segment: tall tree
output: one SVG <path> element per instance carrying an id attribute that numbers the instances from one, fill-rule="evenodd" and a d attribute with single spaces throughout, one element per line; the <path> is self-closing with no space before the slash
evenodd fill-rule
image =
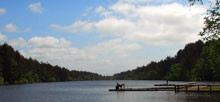
<path id="1" fill-rule="evenodd" d="M 220 79 L 220 40 L 213 40 L 215 41 L 211 41 L 207 42 L 206 46 L 203 48 L 203 52 L 201 53 L 201 57 L 198 61 L 195 68 L 193 70 L 193 74 L 195 79 L 198 80 L 205 80 L 209 81 L 210 80 L 219 81 Z"/>

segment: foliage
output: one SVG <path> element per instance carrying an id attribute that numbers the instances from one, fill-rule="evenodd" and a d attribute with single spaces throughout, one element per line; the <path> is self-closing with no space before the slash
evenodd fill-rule
<path id="1" fill-rule="evenodd" d="M 4 83 L 4 78 L 2 77 L 0 77 L 0 85 L 3 85 Z"/>
<path id="2" fill-rule="evenodd" d="M 39 76 L 36 72 L 33 76 L 34 81 L 36 82 L 40 82 Z"/>
<path id="3" fill-rule="evenodd" d="M 207 11 L 207 16 L 203 19 L 205 19 L 204 23 L 205 25 L 199 35 L 201 35 L 202 36 L 204 40 L 208 41 L 209 40 L 216 40 L 220 38 L 220 11 L 219 13 L 220 9 L 220 0 L 212 0 L 212 2 L 209 9 Z M 191 4 L 192 5 L 197 2 L 201 2 L 202 4 L 202 0 L 189 0 L 189 1 Z"/>
<path id="4" fill-rule="evenodd" d="M 23 84 L 28 83 L 28 80 L 26 78 L 22 78 L 18 81 L 15 81 L 15 84 Z"/>
<path id="5" fill-rule="evenodd" d="M 57 80 L 53 77 L 51 77 L 47 80 L 50 82 L 55 82 Z"/>
<path id="6" fill-rule="evenodd" d="M 31 72 L 27 72 L 29 73 L 26 73 L 23 77 L 28 80 L 29 83 L 34 83 L 35 81 L 33 77 L 33 73 Z"/>
<path id="7" fill-rule="evenodd" d="M 167 76 L 165 76 L 166 79 L 171 80 L 186 80 L 188 76 L 187 75 L 187 71 L 182 68 L 182 64 L 178 63 L 177 64 L 173 64 L 171 67 Z"/>
<path id="8" fill-rule="evenodd" d="M 195 68 L 193 69 L 194 77 L 196 80 L 214 80 L 219 81 L 220 79 L 220 40 L 216 40 L 212 41 L 209 41 L 207 45 L 203 48 L 203 52 L 201 53 L 201 57 L 198 61 Z M 197 77 L 198 79 L 196 79 Z"/>
<path id="9" fill-rule="evenodd" d="M 205 27 L 204 27 L 202 32 L 200 32 L 200 35 L 204 37 L 204 40 L 211 40 L 218 39 L 220 35 L 220 11 L 219 13 L 220 9 L 220 1 L 218 0 L 216 0 L 216 1 L 215 5 L 211 7 L 212 8 L 207 11 L 207 16 L 203 19 L 205 19 Z"/>
<path id="10" fill-rule="evenodd" d="M 197 1 L 198 2 L 202 4 L 203 4 L 203 1 L 201 0 L 188 0 L 190 3 L 190 5 L 194 5 Z"/>

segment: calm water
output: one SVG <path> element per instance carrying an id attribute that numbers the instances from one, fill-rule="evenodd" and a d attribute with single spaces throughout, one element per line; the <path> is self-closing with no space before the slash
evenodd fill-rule
<path id="1" fill-rule="evenodd" d="M 149 92 L 145 91 L 137 92 L 110 92 L 107 90 L 114 87 L 117 81 L 77 81 L 75 82 L 67 82 L 45 83 L 30 84 L 22 85 L 14 85 L 0 86 L 0 102 L 219 102 L 220 98 L 220 93 L 187 93 L 163 92 Z M 165 81 L 119 81 L 117 82 L 124 83 L 129 87 L 151 87 L 154 85 L 152 84 L 161 83 L 165 83 Z"/>

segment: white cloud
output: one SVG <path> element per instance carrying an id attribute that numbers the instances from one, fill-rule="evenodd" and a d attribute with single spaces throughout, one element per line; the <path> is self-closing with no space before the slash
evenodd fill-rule
<path id="1" fill-rule="evenodd" d="M 72 44 L 71 42 L 66 40 L 63 38 L 58 39 L 50 36 L 46 37 L 36 37 L 38 36 L 30 38 L 28 41 L 26 41 L 20 37 L 18 39 L 12 40 L 10 42 L 11 45 L 15 47 L 23 47 L 27 48 L 27 52 L 24 54 L 28 57 L 32 56 L 30 57 L 36 58 L 40 60 L 46 61 L 51 60 L 57 60 L 61 61 L 62 59 L 62 58 L 66 57 L 67 58 L 68 56 L 77 52 L 77 49 L 75 48 L 71 48 L 70 45 Z"/>
<path id="2" fill-rule="evenodd" d="M 136 5 L 132 4 L 118 2 L 117 3 L 109 7 L 111 9 L 116 13 L 118 13 L 123 14 L 126 18 L 128 16 L 135 15 L 136 9 L 137 11 Z"/>
<path id="3" fill-rule="evenodd" d="M 96 8 L 96 12 L 101 13 L 99 12 L 104 12 L 105 10 L 105 8 L 101 6 L 100 6 Z"/>
<path id="4" fill-rule="evenodd" d="M 203 24 L 203 18 L 206 11 L 206 7 L 196 5 L 192 7 L 178 3 L 173 2 L 168 4 L 150 5 L 145 5 L 131 2 L 146 2 L 151 0 L 128 0 L 122 0 L 108 7 L 108 9 L 104 8 L 105 7 L 100 6 L 96 8 L 96 12 L 100 12 L 100 16 L 104 13 L 110 12 L 108 15 L 98 21 L 78 21 L 69 26 L 62 26 L 55 24 L 50 25 L 52 28 L 62 30 L 68 32 L 90 31 L 94 30 L 98 31 L 102 35 L 112 35 L 120 37 L 123 39 L 134 41 L 138 41 L 143 42 L 147 44 L 158 45 L 182 45 L 186 43 L 194 41 L 199 39 L 198 32 L 202 30 Z"/>
<path id="5" fill-rule="evenodd" d="M 120 57 L 122 57 L 124 55 L 128 55 L 127 53 L 131 51 L 137 50 L 141 48 L 141 45 L 134 43 L 132 43 L 126 42 L 121 39 L 113 39 L 111 40 L 105 41 L 97 44 L 96 46 L 92 46 L 85 48 L 85 50 L 86 52 L 92 54 L 90 55 L 108 56 L 112 54 L 115 54 L 119 56 Z"/>
<path id="6" fill-rule="evenodd" d="M 5 8 L 0 8 L 0 16 L 5 14 L 7 11 Z"/>
<path id="7" fill-rule="evenodd" d="M 133 9 L 129 9 L 126 7 L 132 7 L 132 6 L 131 4 L 126 4 L 131 6 L 128 6 L 123 7 L 123 6 L 117 4 L 113 6 L 112 7 L 113 10 L 121 15 L 126 17 L 124 18 L 126 20 L 131 22 L 136 26 L 134 27 L 124 29 L 120 29 L 123 31 L 124 30 L 125 35 L 121 37 L 123 37 L 130 40 L 141 41 L 149 44 L 164 45 L 181 44 L 185 44 L 185 43 L 197 40 L 199 38 L 196 34 L 200 31 L 203 25 L 203 15 L 206 11 L 206 9 L 200 6 L 189 7 L 178 3 L 174 3 L 170 4 L 166 4 L 157 6 L 144 6 L 134 7 L 134 4 Z M 112 21 L 107 24 L 106 22 L 106 25 L 114 23 Z M 132 30 L 133 31 L 127 31 L 126 29 Z M 117 25 L 120 26 L 124 26 L 122 25 Z M 99 30 L 102 31 L 102 29 Z M 113 30 L 116 31 L 118 30 Z"/>
<path id="8" fill-rule="evenodd" d="M 16 25 L 12 24 L 6 24 L 5 27 L 6 32 L 15 32 L 19 33 L 26 32 L 30 32 L 30 28 L 28 28 L 24 30 L 20 30 Z"/>
<path id="9" fill-rule="evenodd" d="M 178 3 L 164 4 L 156 6 L 139 6 L 131 4 L 123 3 L 119 2 L 109 7 L 114 11 L 112 12 L 119 14 L 120 16 L 105 18 L 97 22 L 96 23 L 96 27 L 98 31 L 102 34 L 110 34 L 119 36 L 125 39 L 144 42 L 148 44 L 159 45 L 176 45 L 183 44 L 194 41 L 199 39 L 198 33 L 203 26 L 203 21 L 204 13 L 206 12 L 206 8 L 199 6 L 188 7 Z"/>
<path id="10" fill-rule="evenodd" d="M 119 0 L 119 2 L 130 3 L 142 3 L 155 2 L 163 2 L 174 1 L 172 0 Z"/>
<path id="11" fill-rule="evenodd" d="M 18 27 L 12 24 L 6 24 L 5 27 L 6 31 L 9 32 L 17 32 L 18 31 Z"/>
<path id="12" fill-rule="evenodd" d="M 19 39 L 14 39 L 9 41 L 9 44 L 15 47 L 22 48 L 23 48 L 28 46 L 27 42 L 21 37 L 17 38 Z"/>
<path id="13" fill-rule="evenodd" d="M 110 34 L 119 36 L 120 35 L 125 35 L 129 32 L 130 32 L 134 29 L 136 28 L 134 23 L 129 20 L 125 19 L 120 19 L 113 17 L 111 18 L 106 18 L 95 23 L 95 25 L 94 25 L 98 31 L 102 34 Z"/>
<path id="14" fill-rule="evenodd" d="M 7 37 L 3 34 L 0 32 L 0 42 L 3 41 L 7 40 Z"/>
<path id="15" fill-rule="evenodd" d="M 56 38 L 49 36 L 47 37 L 33 37 L 26 41 L 23 38 L 19 37 L 18 39 L 12 40 L 8 43 L 14 47 L 19 48 L 23 47 L 27 50 L 22 50 L 22 54 L 26 56 L 26 57 L 30 57 L 35 58 L 41 61 L 48 62 L 54 65 L 58 65 L 66 67 L 72 70 L 83 70 L 105 74 L 110 74 L 121 71 L 126 70 L 121 66 L 127 65 L 130 67 L 125 67 L 128 68 L 132 68 L 128 65 L 134 65 L 134 63 L 126 64 L 128 60 L 127 59 L 132 52 L 137 50 L 141 48 L 142 46 L 138 44 L 130 42 L 125 41 L 121 39 L 114 39 L 106 41 L 101 42 L 95 45 L 90 46 L 79 49 L 75 47 L 72 47 L 71 42 L 66 40 L 63 38 Z M 116 69 L 112 69 L 113 66 Z"/>
<path id="16" fill-rule="evenodd" d="M 76 22 L 69 26 L 63 26 L 56 24 L 52 24 L 49 26 L 55 30 L 59 30 L 72 33 L 83 31 L 87 32 L 91 30 L 92 28 L 92 26 L 93 24 L 89 22 L 77 21 Z"/>
<path id="17" fill-rule="evenodd" d="M 31 10 L 32 11 L 36 13 L 42 13 L 43 9 L 40 2 L 35 3 L 31 4 L 28 6 Z"/>
<path id="18" fill-rule="evenodd" d="M 66 47 L 72 44 L 70 43 L 72 42 L 64 40 L 64 38 L 57 39 L 53 37 L 49 37 L 51 36 L 47 37 L 34 37 L 32 38 L 28 41 L 30 45 L 35 47 L 42 48 L 52 48 L 50 47 L 54 48 L 57 47 L 55 48 Z"/>
<path id="19" fill-rule="evenodd" d="M 106 8 L 105 8 L 102 6 L 98 6 L 95 11 L 96 13 L 101 15 L 102 16 L 107 17 L 111 16 L 112 12 L 111 11 L 107 11 Z"/>

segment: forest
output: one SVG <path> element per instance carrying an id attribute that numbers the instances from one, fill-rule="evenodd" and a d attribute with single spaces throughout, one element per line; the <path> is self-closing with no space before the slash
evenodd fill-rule
<path id="1" fill-rule="evenodd" d="M 205 42 L 199 40 L 194 43 L 190 43 L 185 45 L 184 49 L 179 50 L 173 58 L 169 56 L 164 59 L 157 62 L 153 61 L 146 65 L 139 67 L 135 69 L 115 74 L 111 77 L 107 76 L 104 76 L 94 73 L 82 71 L 77 71 L 75 70 L 71 71 L 66 68 L 61 67 L 56 65 L 57 66 L 52 66 L 51 64 L 37 61 L 37 60 L 30 58 L 26 58 L 19 53 L 19 52 L 14 50 L 10 45 L 6 44 L 0 45 L 0 84 L 19 84 L 41 82 L 69 81 L 90 80 L 110 80 L 108 79 L 117 80 L 163 80 L 168 79 L 168 80 L 191 81 L 220 81 L 220 39 L 216 40 L 212 40 Z"/>
<path id="2" fill-rule="evenodd" d="M 37 60 L 30 58 L 26 58 L 19 53 L 19 52 L 14 50 L 11 46 L 5 43 L 6 44 L 0 45 L 0 84 L 22 84 L 26 83 L 45 82 L 65 81 L 69 81 L 88 80 L 97 80 L 106 79 L 107 77 L 102 76 L 98 74 L 89 72 L 81 71 L 77 71 L 73 70 L 71 71 L 65 68 L 58 66 L 52 66 L 51 64 L 37 61 Z"/>
<path id="3" fill-rule="evenodd" d="M 164 59 L 157 62 L 153 61 L 146 65 L 139 67 L 135 69 L 115 74 L 111 77 L 107 76 L 104 76 L 94 73 L 82 71 L 77 71 L 75 70 L 71 71 L 66 68 L 61 67 L 56 65 L 57 66 L 52 66 L 51 64 L 37 61 L 37 60 L 30 58 L 26 58 L 19 53 L 19 52 L 14 50 L 10 45 L 6 44 L 0 45 L 0 84 L 19 84 L 41 82 L 69 81 L 90 80 L 110 80 L 108 79 L 117 80 L 163 80 L 167 79 L 170 80 L 189 81 L 193 80 L 200 81 L 220 81 L 220 39 L 216 40 L 210 40 L 206 42 L 199 40 L 194 43 L 190 43 L 186 45 L 184 49 L 179 50 L 173 58 L 169 56 Z"/>
<path id="4" fill-rule="evenodd" d="M 200 40 L 194 43 L 190 43 L 186 45 L 184 49 L 179 50 L 175 56 L 173 57 L 167 57 L 163 60 L 157 62 L 153 61 L 146 65 L 141 67 L 136 68 L 136 69 L 123 72 L 115 74 L 112 79 L 129 80 L 163 80 L 168 79 L 168 80 L 195 81 L 220 81 L 220 39 L 216 40 L 215 40 L 204 42 Z"/>

